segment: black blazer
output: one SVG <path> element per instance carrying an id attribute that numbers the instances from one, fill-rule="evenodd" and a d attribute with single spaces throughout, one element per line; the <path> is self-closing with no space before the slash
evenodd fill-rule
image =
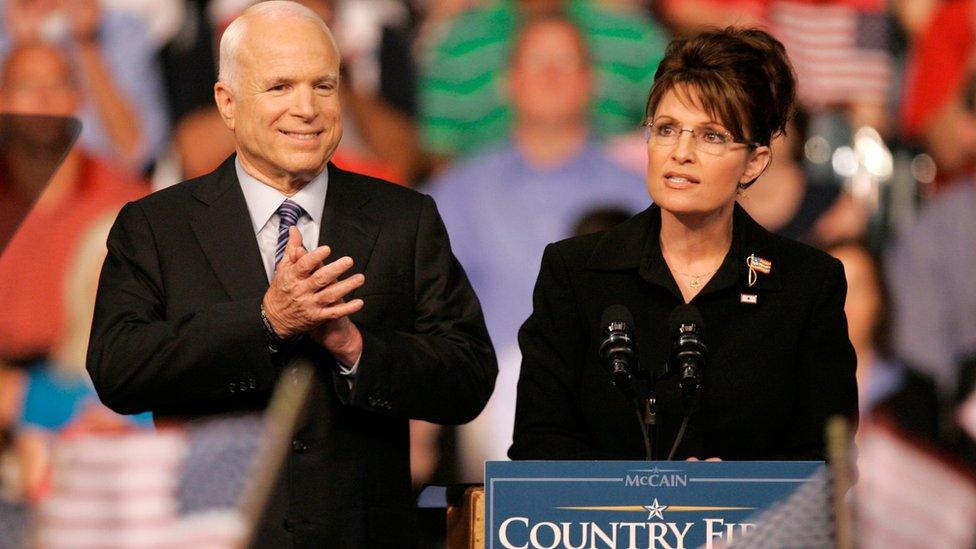
<path id="1" fill-rule="evenodd" d="M 262 527 L 260 545 L 278 547 L 362 547 L 413 544 L 416 535 L 409 472 L 408 417 L 440 423 L 463 423 L 477 416 L 491 394 L 497 367 L 477 299 L 449 246 L 448 237 L 431 198 L 396 185 L 344 171 L 331 165 L 319 243 L 331 245 L 334 258 L 349 254 L 355 261 L 354 272 L 365 272 L 366 282 L 353 296 L 364 298 L 365 308 L 352 317 L 364 336 L 364 349 L 353 391 L 335 369 L 335 361 L 320 347 L 308 341 L 292 351 L 306 354 L 320 367 L 310 404 Z M 108 237 L 108 253 L 100 279 L 87 366 L 102 401 L 121 414 L 152 410 L 156 418 L 198 416 L 211 413 L 263 408 L 287 356 L 269 353 L 260 315 L 260 304 L 268 283 L 232 157 L 214 172 L 125 205 Z"/>
<path id="2" fill-rule="evenodd" d="M 855 353 L 848 337 L 844 310 L 846 283 L 840 261 L 802 244 L 766 232 L 736 205 L 731 248 L 719 270 L 692 301 L 702 313 L 709 362 L 704 372 L 701 409 L 691 421 L 675 458 L 772 459 L 824 459 L 824 421 L 837 412 L 856 419 Z M 518 333 L 523 359 L 518 389 L 514 442 L 508 454 L 514 459 L 644 459 L 641 425 L 632 405 L 611 383 L 610 375 L 597 358 L 602 335 L 601 316 L 608 305 L 627 305 L 633 316 L 640 363 L 662 375 L 671 344 L 668 323 L 670 312 L 684 301 L 659 249 L 660 209 L 655 205 L 607 232 L 565 240 L 547 247 L 534 295 L 534 311 Z M 660 412 L 655 459 L 665 459 L 675 439 L 682 417 L 676 374 L 657 383 Z M 752 253 L 773 263 L 769 274 L 758 274 L 755 285 L 749 286 L 746 259 Z"/>

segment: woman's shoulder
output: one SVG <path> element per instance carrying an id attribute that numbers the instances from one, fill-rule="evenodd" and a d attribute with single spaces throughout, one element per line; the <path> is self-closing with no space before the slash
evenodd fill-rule
<path id="1" fill-rule="evenodd" d="M 793 261 L 812 266 L 817 265 L 827 267 L 841 263 L 837 259 L 821 249 L 809 244 L 780 235 L 769 232 L 770 239 L 774 241 L 777 249 L 785 260 Z"/>
<path id="2" fill-rule="evenodd" d="M 805 243 L 767 231 L 749 217 L 742 225 L 744 229 L 743 248 L 739 251 L 745 258 L 754 255 L 768 264 L 770 281 L 774 286 L 789 290 L 790 295 L 814 295 L 825 287 L 833 288 L 844 280 L 844 272 L 841 262 L 824 251 Z"/>
<path id="3" fill-rule="evenodd" d="M 809 244 L 775 233 L 769 232 L 743 212 L 746 219 L 745 226 L 748 234 L 746 239 L 749 245 L 765 249 L 770 255 L 778 257 L 781 263 L 806 266 L 808 268 L 814 268 L 821 267 L 825 269 L 840 265 L 840 261 L 824 251 Z"/>
<path id="4" fill-rule="evenodd" d="M 556 253 L 565 257 L 569 257 L 586 256 L 590 252 L 602 241 L 609 230 L 604 230 L 583 235 L 576 235 L 548 244 L 546 250 L 548 254 Z"/>
<path id="5" fill-rule="evenodd" d="M 621 223 L 603 230 L 567 238 L 548 245 L 543 258 L 557 256 L 568 263 L 582 267 L 616 267 L 635 266 L 639 263 L 653 217 L 653 205 L 643 211 L 627 219 Z"/>

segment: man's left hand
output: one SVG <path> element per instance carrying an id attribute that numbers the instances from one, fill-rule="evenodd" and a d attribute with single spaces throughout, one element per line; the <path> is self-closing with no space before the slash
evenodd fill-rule
<path id="1" fill-rule="evenodd" d="M 312 339 L 331 353 L 333 357 L 346 366 L 350 367 L 356 364 L 360 358 L 363 348 L 362 336 L 356 325 L 346 316 L 327 321 L 311 331 L 309 334 Z"/>

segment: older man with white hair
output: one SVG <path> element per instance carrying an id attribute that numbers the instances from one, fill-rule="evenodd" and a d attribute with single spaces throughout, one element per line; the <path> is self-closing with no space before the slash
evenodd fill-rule
<path id="1" fill-rule="evenodd" d="M 317 364 L 316 383 L 305 421 L 299 426 L 285 470 L 266 513 L 258 543 L 262 546 L 359 547 L 415 544 L 408 452 L 408 418 L 459 424 L 476 417 L 491 394 L 497 367 L 478 301 L 450 248 L 445 230 L 432 199 L 407 189 L 338 169 L 329 161 L 342 135 L 338 90 L 340 57 L 328 28 L 314 13 L 290 1 L 268 1 L 253 6 L 227 28 L 220 45 L 220 76 L 214 91 L 220 115 L 235 135 L 236 153 L 214 171 L 125 206 L 108 238 L 108 255 L 102 272 L 87 365 L 102 401 L 121 413 L 152 411 L 156 418 L 185 417 L 264 407 L 283 364 L 298 354 Z"/>

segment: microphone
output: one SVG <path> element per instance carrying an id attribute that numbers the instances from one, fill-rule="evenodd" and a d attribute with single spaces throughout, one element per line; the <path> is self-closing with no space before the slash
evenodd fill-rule
<path id="1" fill-rule="evenodd" d="M 634 390 L 632 384 L 633 374 L 637 369 L 638 357 L 632 329 L 633 323 L 632 315 L 625 306 L 617 304 L 607 307 L 604 311 L 601 318 L 601 324 L 604 328 L 603 332 L 604 338 L 599 349 L 599 354 L 601 361 L 610 371 L 614 385 L 632 399 Z"/>
<path id="2" fill-rule="evenodd" d="M 704 323 L 700 312 L 694 305 L 684 304 L 675 308 L 670 315 L 669 324 L 673 343 L 669 362 L 671 370 L 679 373 L 680 385 L 687 414 L 696 408 L 701 385 L 703 371 L 706 363 L 707 348 L 703 342 Z"/>

